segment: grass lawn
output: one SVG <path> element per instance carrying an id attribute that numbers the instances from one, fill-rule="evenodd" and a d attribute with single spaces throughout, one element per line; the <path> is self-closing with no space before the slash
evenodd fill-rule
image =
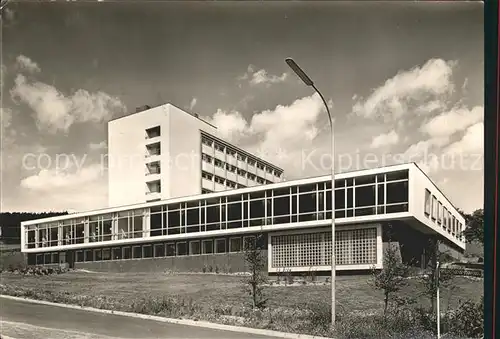
<path id="1" fill-rule="evenodd" d="M 197 304 L 214 306 L 219 305 L 239 305 L 250 299 L 243 289 L 242 282 L 243 277 L 211 274 L 189 274 L 139 273 L 130 274 L 122 273 L 102 273 L 73 271 L 64 274 L 45 276 L 27 276 L 4 273 L 0 275 L 1 284 L 18 288 L 65 293 L 77 296 L 105 296 L 117 301 L 151 297 L 176 296 L 191 299 Z M 337 301 L 341 308 L 348 312 L 359 311 L 368 312 L 381 310 L 383 306 L 383 297 L 381 292 L 374 289 L 368 282 L 369 276 L 357 276 L 353 277 L 338 277 L 336 286 L 337 290 Z M 300 308 L 305 304 L 314 304 L 329 303 L 330 297 L 330 284 L 325 285 L 283 286 L 272 286 L 265 289 L 266 295 L 269 299 L 268 306 L 275 307 Z M 451 290 L 445 288 L 441 292 L 441 309 L 445 311 L 449 302 L 451 308 L 455 308 L 461 300 L 468 300 L 478 301 L 483 293 L 483 280 L 475 280 L 456 276 L 451 284 L 455 287 Z M 410 280 L 410 284 L 401 294 L 415 296 L 422 290 L 416 280 Z M 418 301 L 424 305 L 429 302 L 421 296 Z"/>

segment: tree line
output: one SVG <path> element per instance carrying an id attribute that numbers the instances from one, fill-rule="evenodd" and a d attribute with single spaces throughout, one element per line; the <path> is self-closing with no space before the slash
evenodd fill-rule
<path id="1" fill-rule="evenodd" d="M 67 215 L 67 212 L 43 212 L 39 213 L 27 212 L 5 212 L 0 214 L 1 240 L 6 244 L 20 244 L 21 238 L 21 222 L 38 219 L 46 218 L 63 215 Z"/>

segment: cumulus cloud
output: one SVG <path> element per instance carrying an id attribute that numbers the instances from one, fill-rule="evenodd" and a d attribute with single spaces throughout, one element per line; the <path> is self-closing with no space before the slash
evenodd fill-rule
<path id="1" fill-rule="evenodd" d="M 98 164 L 92 164 L 78 168 L 74 167 L 69 170 L 64 171 L 54 168 L 41 170 L 37 173 L 21 180 L 21 184 L 23 195 L 15 199 L 11 197 L 7 204 L 14 207 L 19 206 L 24 209 L 26 205 L 33 206 L 33 210 L 62 210 L 81 211 L 101 208 L 107 204 L 107 180 L 105 168 Z M 42 195 L 45 199 L 39 199 Z M 18 201 L 22 198 L 22 202 Z"/>
<path id="2" fill-rule="evenodd" d="M 456 63 L 451 61 L 445 61 L 441 59 L 431 59 L 422 66 L 400 72 L 388 80 L 381 86 L 375 89 L 371 95 L 365 100 L 358 100 L 353 108 L 353 112 L 358 115 L 369 118 L 382 118 L 386 121 L 393 121 L 401 118 L 406 114 L 416 111 L 420 113 L 429 113 L 420 106 L 419 108 L 419 103 L 436 101 L 428 109 L 434 110 L 439 99 L 454 92 L 454 85 L 451 78 L 453 69 Z"/>
<path id="3" fill-rule="evenodd" d="M 99 164 L 94 164 L 79 168 L 73 166 L 72 169 L 62 169 L 58 168 L 44 169 L 40 170 L 37 174 L 27 177 L 21 180 L 21 187 L 32 190 L 39 191 L 50 191 L 56 189 L 73 187 L 74 189 L 96 181 L 103 176 L 103 167 Z"/>
<path id="4" fill-rule="evenodd" d="M 102 150 L 107 148 L 107 144 L 106 141 L 102 141 L 98 143 L 91 143 L 89 144 L 89 148 L 92 150 Z"/>
<path id="5" fill-rule="evenodd" d="M 245 74 L 239 77 L 240 80 L 248 80 L 251 86 L 261 85 L 270 86 L 271 84 L 275 84 L 284 82 L 288 78 L 288 74 L 286 72 L 281 75 L 273 75 L 268 73 L 265 69 L 261 69 L 256 72 L 253 65 L 249 65 Z"/>
<path id="6" fill-rule="evenodd" d="M 467 154 L 472 155 L 483 154 L 484 150 L 484 122 L 479 122 L 469 127 L 468 127 L 463 136 L 460 140 L 455 142 L 450 145 L 445 149 L 445 153 L 450 154 Z"/>
<path id="7" fill-rule="evenodd" d="M 395 132 L 397 131 L 391 130 L 393 131 L 383 134 L 381 134 L 373 138 L 370 147 L 371 149 L 397 144 L 399 140 L 399 135 Z"/>
<path id="8" fill-rule="evenodd" d="M 40 72 L 41 70 L 36 62 L 32 61 L 29 57 L 23 55 L 19 55 L 16 59 L 16 67 L 21 70 L 33 73 Z"/>
<path id="9" fill-rule="evenodd" d="M 322 146 L 315 143 L 320 131 L 320 118 L 325 114 L 322 99 L 315 94 L 310 96 L 298 99 L 288 105 L 279 105 L 274 108 L 256 113 L 248 121 L 239 111 L 224 111 L 219 109 L 211 118 L 207 118 L 211 123 L 218 127 L 218 131 L 222 137 L 235 143 L 262 158 L 285 168 L 287 173 L 298 174 L 304 170 L 301 160 L 301 152 L 319 151 Z"/>
<path id="10" fill-rule="evenodd" d="M 53 134 L 59 131 L 67 132 L 72 124 L 82 122 L 102 122 L 112 118 L 115 114 L 125 112 L 125 107 L 119 99 L 111 96 L 103 92 L 90 93 L 86 90 L 80 89 L 71 95 L 67 96 L 54 87 L 38 81 L 29 82 L 24 75 L 18 74 L 15 80 L 15 84 L 10 93 L 13 100 L 18 102 L 26 104 L 34 111 L 37 127 L 41 130 L 45 130 Z"/>
<path id="11" fill-rule="evenodd" d="M 457 108 L 447 112 L 445 112 L 433 118 L 421 126 L 420 130 L 432 137 L 447 137 L 452 135 L 457 132 L 465 130 L 466 128 L 483 120 L 484 110 L 482 106 L 477 106 L 470 110 L 464 107 Z"/>

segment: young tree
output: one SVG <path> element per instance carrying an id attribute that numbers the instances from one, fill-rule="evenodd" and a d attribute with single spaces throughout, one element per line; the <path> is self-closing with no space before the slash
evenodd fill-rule
<path id="1" fill-rule="evenodd" d="M 264 297 L 263 286 L 267 281 L 267 275 L 265 271 L 265 258 L 262 252 L 262 235 L 258 235 L 254 241 L 249 241 L 244 244 L 244 251 L 245 261 L 247 264 L 250 275 L 244 282 L 248 292 L 251 295 L 253 308 L 264 309 L 268 299 Z"/>
<path id="2" fill-rule="evenodd" d="M 383 291 L 384 295 L 384 317 L 386 316 L 389 304 L 393 301 L 394 295 L 403 287 L 407 285 L 406 277 L 408 276 L 410 267 L 403 263 L 400 258 L 397 247 L 390 242 L 389 245 L 384 254 L 383 267 L 380 271 L 373 270 L 372 277 L 373 275 L 372 283 L 375 288 Z"/>

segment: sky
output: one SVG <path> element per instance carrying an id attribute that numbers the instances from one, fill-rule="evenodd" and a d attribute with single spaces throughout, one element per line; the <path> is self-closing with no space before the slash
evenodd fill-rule
<path id="1" fill-rule="evenodd" d="M 476 2 L 453 3 L 377 2 L 191 2 L 129 2 L 9 3 L 2 13 L 1 60 L 1 211 L 83 211 L 107 206 L 107 170 L 102 160 L 107 151 L 107 120 L 133 113 L 138 106 L 171 103 L 216 125 L 226 139 L 282 167 L 288 180 L 327 174 L 330 167 L 330 128 L 325 108 L 319 96 L 289 69 L 283 60 L 290 56 L 304 69 L 324 96 L 334 118 L 335 142 L 335 169 L 336 173 L 415 161 L 457 207 L 469 212 L 483 207 L 483 107 L 484 101 L 483 4 Z"/>

